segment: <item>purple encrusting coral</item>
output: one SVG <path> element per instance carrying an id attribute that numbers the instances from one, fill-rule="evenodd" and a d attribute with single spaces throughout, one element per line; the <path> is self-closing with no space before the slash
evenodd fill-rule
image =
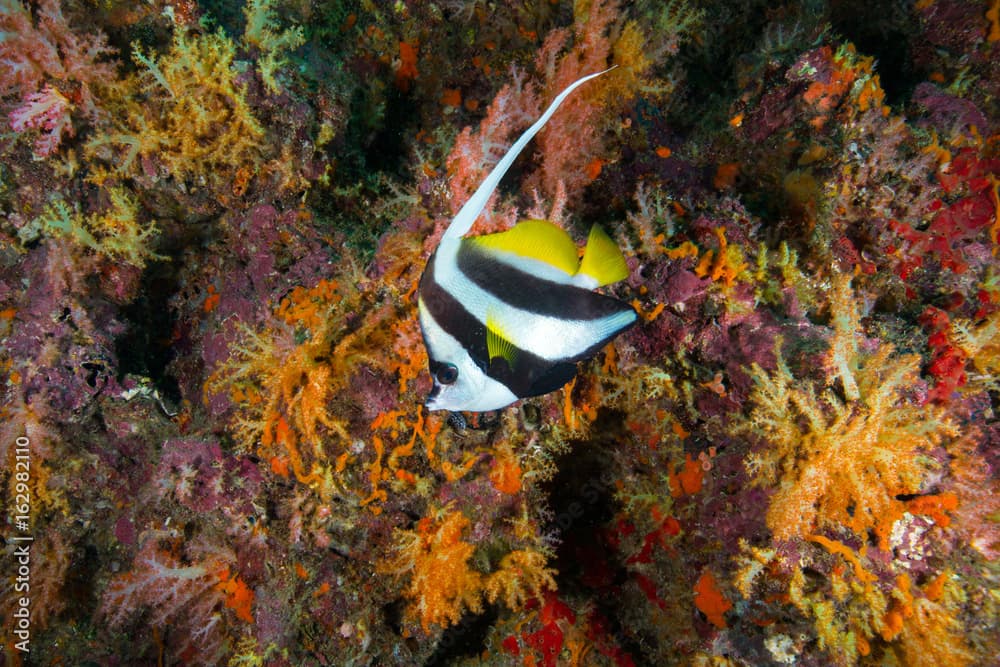
<path id="1" fill-rule="evenodd" d="M 984 665 L 999 663 L 997 571 L 1000 506 L 1000 141 L 1000 2 L 977 1 L 730 3 L 722 0 L 420 3 L 4 0 L 0 2 L 0 212 L 0 446 L 4 515 L 3 664 L 363 665 Z M 471 234 L 503 231 L 521 219 L 548 218 L 580 241 L 599 223 L 623 249 L 630 276 L 607 290 L 637 309 L 638 323 L 585 363 L 566 387 L 497 412 L 452 419 L 422 406 L 431 385 L 414 296 L 423 267 L 454 214 L 517 137 L 569 83 L 614 65 L 571 95 L 514 166 Z"/>

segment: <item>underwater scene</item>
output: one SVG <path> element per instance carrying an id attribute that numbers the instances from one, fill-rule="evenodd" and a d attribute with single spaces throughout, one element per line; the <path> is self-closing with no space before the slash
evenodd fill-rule
<path id="1" fill-rule="evenodd" d="M 1000 662 L 1000 0 L 139 0 L 0 0 L 0 325 L 1 665 L 440 666 L 985 666 Z"/>

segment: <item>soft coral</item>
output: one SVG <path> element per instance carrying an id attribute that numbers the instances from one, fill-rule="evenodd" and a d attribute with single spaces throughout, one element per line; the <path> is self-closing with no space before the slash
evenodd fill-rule
<path id="1" fill-rule="evenodd" d="M 12 128 L 19 133 L 31 128 L 41 128 L 49 132 L 36 143 L 36 155 L 44 157 L 54 152 L 64 134 L 71 134 L 70 113 L 79 110 L 91 120 L 97 119 L 98 107 L 93 88 L 98 84 L 113 81 L 116 72 L 114 64 L 106 60 L 116 52 L 107 45 L 104 34 L 81 35 L 71 30 L 57 0 L 40 0 L 35 20 L 28 8 L 15 0 L 0 0 L 0 99 L 18 95 L 22 104 L 11 116 Z"/>
<path id="2" fill-rule="evenodd" d="M 180 638 L 172 648 L 178 658 L 192 658 L 192 652 L 204 659 L 204 664 L 209 664 L 222 650 L 223 632 L 219 607 L 227 601 L 225 583 L 229 578 L 229 565 L 236 559 L 232 553 L 211 549 L 195 555 L 194 560 L 186 563 L 176 553 L 176 540 L 161 540 L 151 535 L 137 555 L 130 571 L 117 575 L 109 584 L 104 593 L 102 607 L 104 616 L 113 627 L 123 627 L 140 609 L 148 607 L 152 615 L 151 622 L 155 628 L 172 624 L 183 631 L 172 635 Z"/>
<path id="3" fill-rule="evenodd" d="M 905 397 L 908 386 L 918 379 L 919 357 L 896 355 L 887 343 L 872 354 L 861 352 L 849 323 L 858 321 L 852 292 L 841 279 L 834 290 L 834 320 L 841 322 L 830 350 L 835 370 L 843 385 L 844 400 L 832 389 L 821 391 L 793 376 L 779 355 L 777 372 L 766 375 L 757 364 L 752 365 L 755 384 L 751 422 L 768 441 L 768 448 L 751 459 L 749 467 L 761 470 L 760 482 L 773 483 L 778 476 L 778 487 L 767 514 L 767 523 L 778 539 L 805 537 L 827 524 L 847 526 L 861 536 L 873 529 L 881 548 L 886 549 L 893 523 L 907 509 L 898 497 L 921 492 L 928 476 L 926 457 L 919 456 L 958 431 L 939 409 L 909 403 Z"/>

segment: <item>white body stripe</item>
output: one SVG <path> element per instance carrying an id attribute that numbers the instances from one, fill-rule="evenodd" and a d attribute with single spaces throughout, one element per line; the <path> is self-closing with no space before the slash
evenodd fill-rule
<path id="1" fill-rule="evenodd" d="M 433 279 L 459 301 L 469 313 L 485 326 L 488 314 L 499 323 L 501 329 L 515 346 L 550 361 L 555 361 L 574 357 L 605 340 L 631 323 L 635 316 L 633 311 L 623 311 L 600 319 L 578 320 L 567 320 L 515 308 L 477 285 L 466 277 L 457 266 L 457 256 L 460 245 L 460 239 L 445 239 L 439 246 L 433 268 Z"/>
<path id="2" fill-rule="evenodd" d="M 574 276 L 554 266 L 543 261 L 509 252 L 491 250 L 487 251 L 491 259 L 495 260 L 523 273 L 561 285 L 574 285 Z"/>

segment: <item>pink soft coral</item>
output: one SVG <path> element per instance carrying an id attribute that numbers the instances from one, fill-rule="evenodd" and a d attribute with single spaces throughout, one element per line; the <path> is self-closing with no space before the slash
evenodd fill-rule
<path id="1" fill-rule="evenodd" d="M 224 584 L 228 577 L 229 565 L 236 559 L 231 553 L 212 550 L 197 554 L 192 562 L 186 564 L 175 553 L 175 545 L 166 546 L 154 537 L 147 539 L 134 561 L 130 571 L 117 575 L 109 584 L 103 595 L 102 613 L 113 627 L 122 627 L 142 608 L 150 609 L 149 627 L 174 627 L 177 640 L 173 647 L 175 655 L 189 657 L 193 654 L 203 657 L 206 664 L 214 664 L 214 658 L 221 657 L 223 633 L 221 608 L 226 599 Z"/>
<path id="2" fill-rule="evenodd" d="M 73 135 L 70 113 L 73 107 L 62 93 L 46 83 L 42 91 L 28 95 L 23 105 L 10 114 L 11 126 L 15 132 L 23 132 L 29 129 L 41 129 L 42 133 L 35 143 L 35 155 L 46 158 L 56 150 L 64 134 Z"/>
<path id="3" fill-rule="evenodd" d="M 24 97 L 36 91 L 43 82 L 54 80 L 79 86 L 79 102 L 87 114 L 95 111 L 90 85 L 113 78 L 115 73 L 114 65 L 101 60 L 116 53 L 107 44 L 104 34 L 80 35 L 71 30 L 57 0 L 39 0 L 36 21 L 25 6 L 15 0 L 0 0 L 0 29 L 5 37 L 0 42 L 0 95 L 5 96 L 15 92 Z"/>
<path id="4" fill-rule="evenodd" d="M 458 136 L 446 163 L 450 180 L 451 204 L 451 214 L 455 215 L 476 189 L 485 176 L 502 157 L 521 131 L 537 119 L 541 112 L 541 103 L 535 85 L 526 82 L 524 74 L 514 68 L 512 72 L 512 81 L 500 90 L 487 110 L 487 114 L 480 124 L 478 132 L 474 133 L 472 127 L 466 127 Z M 492 231 L 505 227 L 503 216 L 494 216 L 492 212 L 495 194 L 484 210 L 478 231 Z M 438 222 L 434 233 L 425 243 L 425 249 L 434 248 L 449 221 L 443 219 Z"/>
<path id="5" fill-rule="evenodd" d="M 553 199 L 563 187 L 570 197 L 577 193 L 599 173 L 605 152 L 598 122 L 602 111 L 601 96 L 592 88 L 568 99 L 537 140 L 538 152 L 544 159 L 540 169 L 529 185 Z M 619 3 L 615 0 L 593 0 L 588 7 L 579 9 L 572 31 L 565 29 L 554 30 L 547 37 L 536 59 L 536 66 L 545 77 L 546 95 L 551 97 L 582 76 L 606 69 L 612 50 L 612 41 L 608 34 L 618 13 Z M 572 47 L 560 57 L 560 53 L 572 39 Z M 621 77 L 623 72 L 612 72 L 609 78 Z"/>
<path id="6" fill-rule="evenodd" d="M 91 119 L 97 118 L 98 107 L 92 87 L 99 82 L 109 82 L 115 78 L 115 65 L 104 60 L 116 52 L 107 45 L 104 34 L 80 35 L 71 30 L 57 0 L 40 0 L 35 20 L 28 8 L 15 0 L 0 0 L 0 77 L 0 99 L 18 95 L 22 104 L 10 115 L 12 128 L 18 133 L 31 129 L 43 129 L 43 134 L 36 143 L 35 154 L 44 158 L 56 150 L 64 134 L 71 134 L 70 113 L 78 110 Z"/>

